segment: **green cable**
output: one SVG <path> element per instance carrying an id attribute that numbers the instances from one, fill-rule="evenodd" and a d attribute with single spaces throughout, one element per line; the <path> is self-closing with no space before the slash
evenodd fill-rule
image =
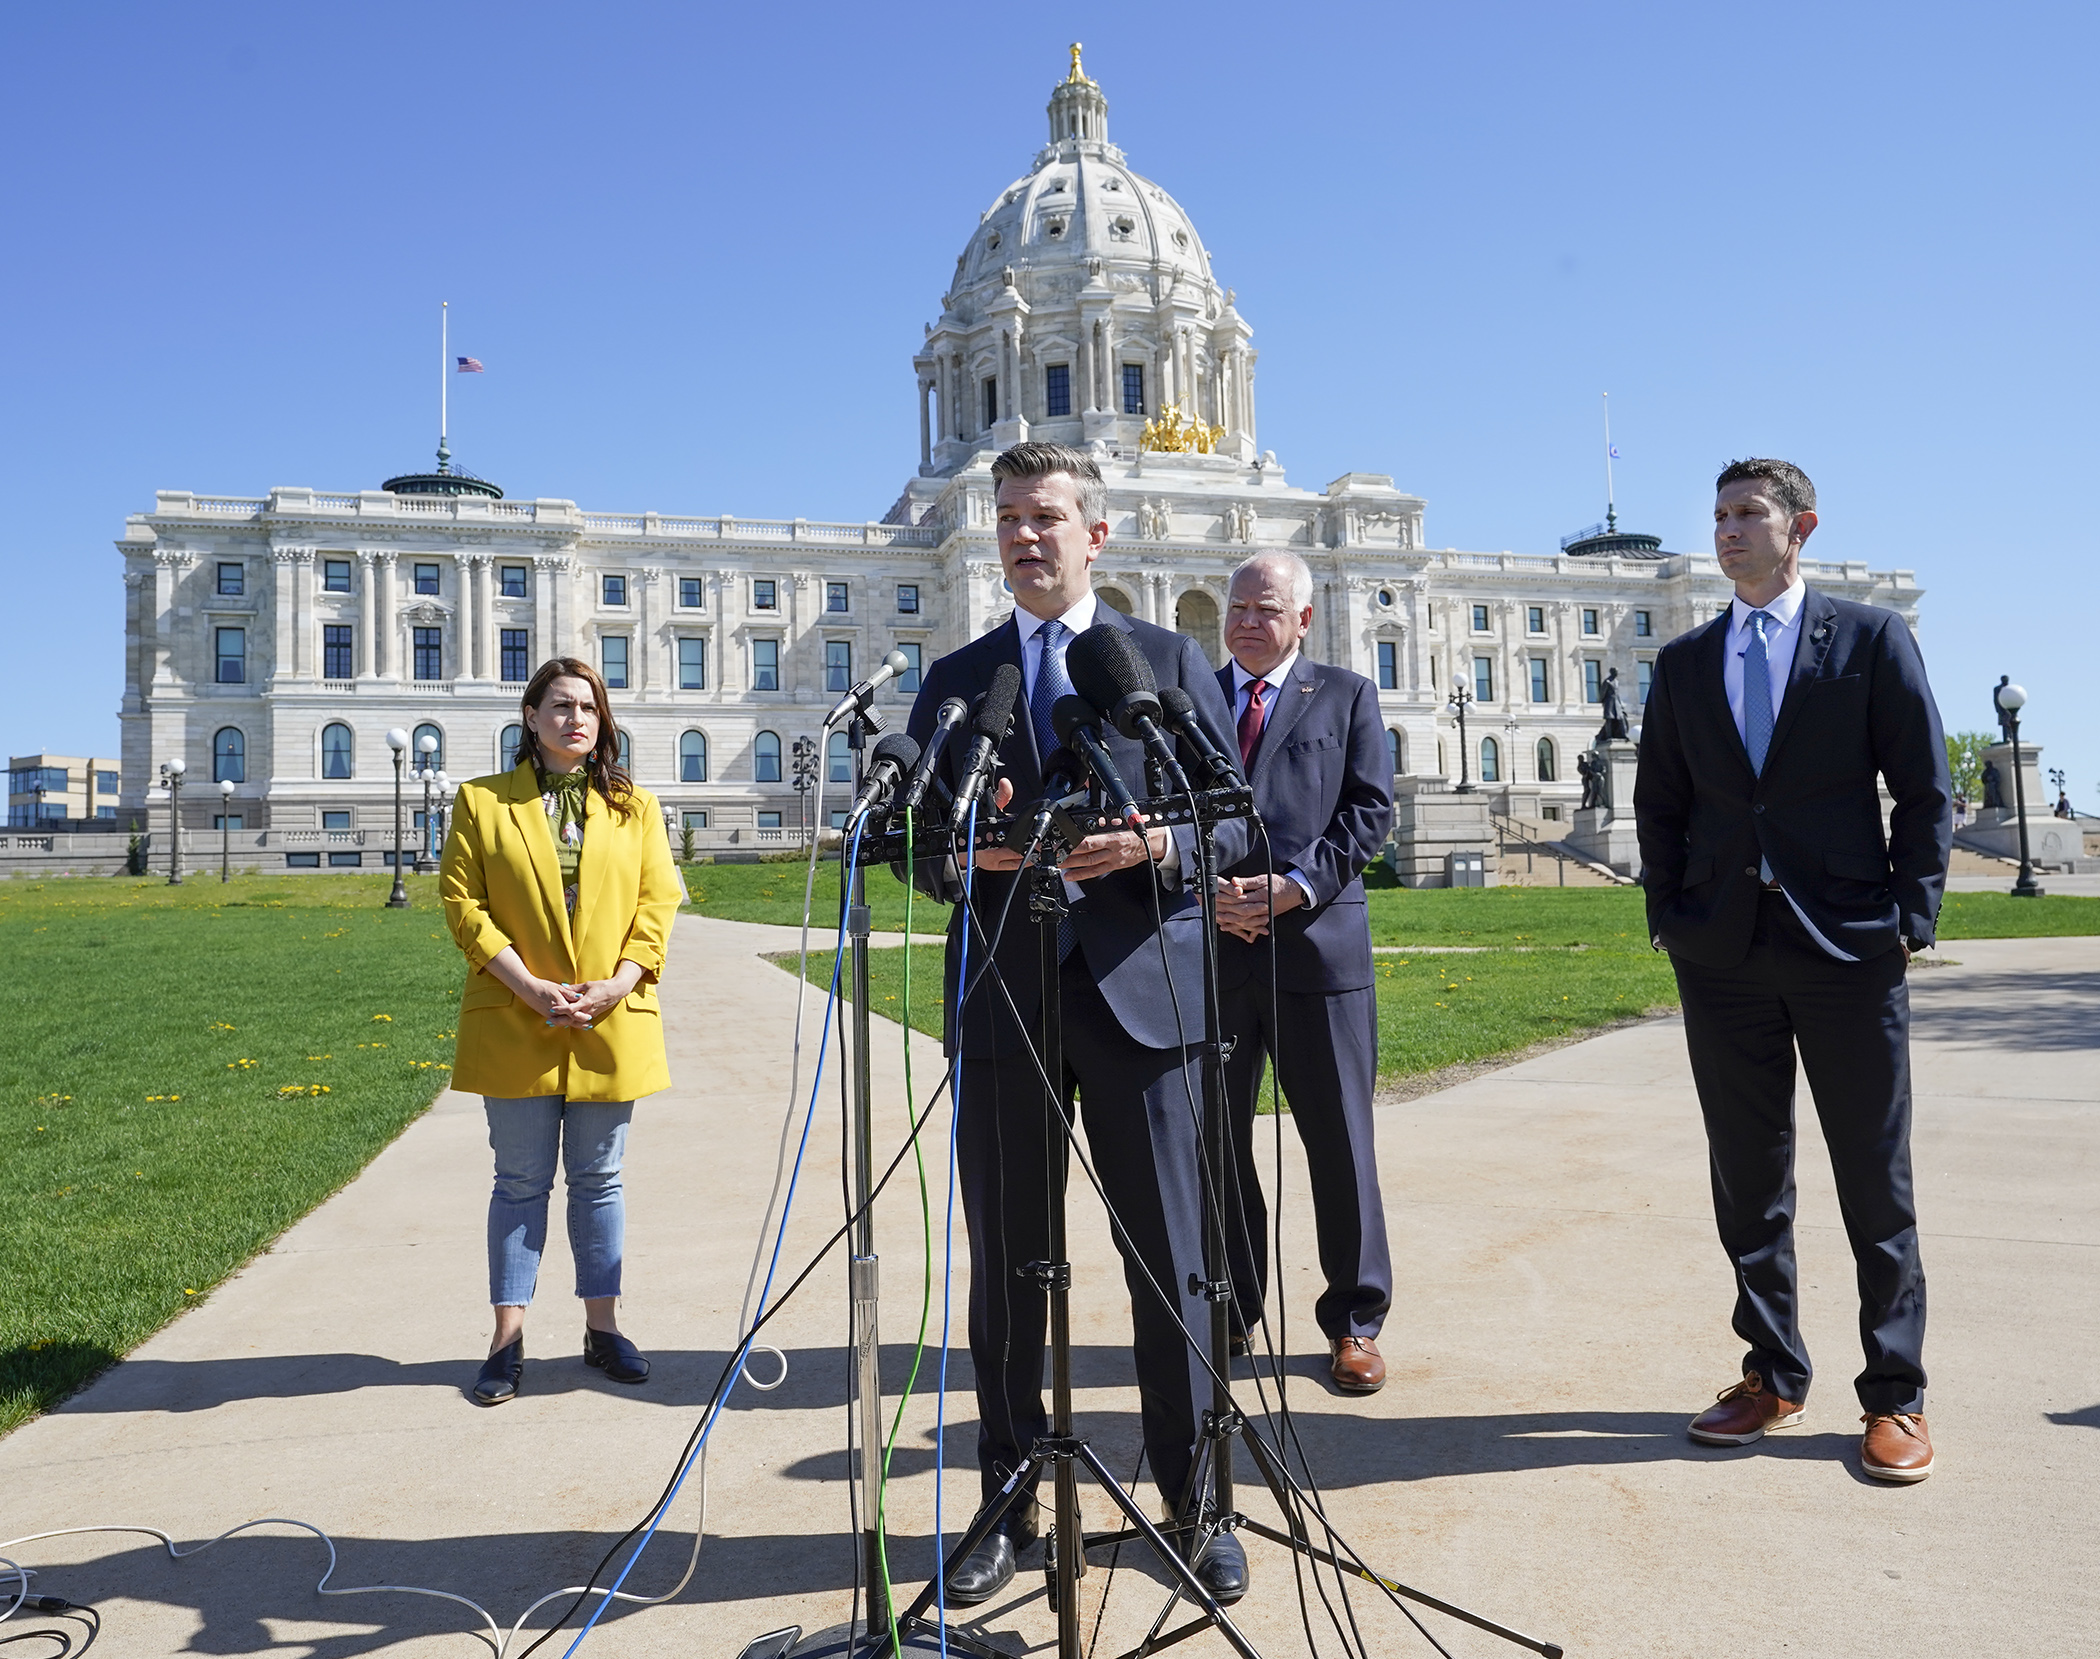
<path id="1" fill-rule="evenodd" d="M 893 1653 L 903 1654 L 887 1552 L 886 1503 L 891 1459 L 923 1357 L 930 1315 L 933 1278 L 930 1198 L 922 1145 L 915 1130 L 911 1138 L 921 1199 L 924 1252 L 921 1317 L 910 1370 L 884 1447 L 881 1488 L 877 1500 L 876 1529 Z M 908 1123 L 915 1097 L 911 1066 L 911 974 L 913 886 L 909 876 L 915 869 L 913 817 L 907 812 L 905 825 L 906 879 L 903 953 L 902 1018 L 904 1034 L 904 1067 Z M 942 1472 L 936 1465 L 935 1478 L 939 1480 Z"/>

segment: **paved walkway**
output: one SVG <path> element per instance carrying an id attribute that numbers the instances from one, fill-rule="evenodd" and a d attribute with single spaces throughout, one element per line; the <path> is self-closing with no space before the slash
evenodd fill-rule
<path id="1" fill-rule="evenodd" d="M 1635 1026 L 1380 1112 L 1387 1199 L 1402 1287 L 1386 1339 L 1394 1380 L 1370 1400 L 1343 1400 L 1320 1387 L 1308 1311 L 1314 1288 L 1302 1165 L 1286 1136 L 1287 1272 L 1299 1429 L 1339 1526 L 1386 1572 L 1584 1654 L 1622 1659 L 1755 1653 L 1902 1659 L 2076 1651 L 2100 1635 L 2093 1550 L 2100 1449 L 2100 1177 L 2095 1148 L 2100 939 L 1964 942 L 1917 978 L 1918 1175 L 1933 1293 L 1932 1415 L 1942 1470 L 1922 1487 L 1891 1490 L 1856 1474 L 1852 1278 L 1813 1117 L 1801 1131 L 1807 1327 L 1827 1369 L 1802 1428 L 1743 1451 L 1700 1450 L 1681 1431 L 1737 1364 L 1678 1024 Z M 639 1110 L 632 1152 L 628 1326 L 658 1361 L 646 1388 L 617 1390 L 580 1366 L 559 1244 L 531 1332 L 527 1393 L 500 1411 L 461 1398 L 486 1342 L 481 1233 L 487 1155 L 477 1102 L 448 1094 L 335 1200 L 67 1407 L 0 1442 L 0 1538 L 72 1523 L 141 1521 L 193 1542 L 254 1515 L 300 1516 L 336 1536 L 340 1583 L 419 1583 L 475 1598 L 508 1622 L 534 1597 L 580 1578 L 659 1490 L 729 1342 L 785 1097 L 793 980 L 751 959 L 757 929 L 681 917 L 666 1000 L 677 1088 Z M 586 1652 L 732 1658 L 755 1633 L 788 1622 L 834 1631 L 845 1618 L 852 1565 L 842 1481 L 844 1274 L 827 1264 L 778 1322 L 792 1371 L 779 1393 L 741 1393 L 717 1436 L 700 1570 L 679 1602 L 610 1619 Z M 487 1652 L 462 1610 L 403 1596 L 316 1599 L 325 1553 L 311 1538 L 278 1528 L 174 1564 L 147 1540 L 90 1536 L 27 1549 L 45 1590 L 101 1604 L 111 1656 L 199 1653 L 331 1659 L 374 1653 L 453 1659 Z M 1123 1295 L 1098 1209 L 1082 1191 L 1073 1204 L 1082 1421 L 1114 1468 L 1130 1468 L 1137 1444 Z M 920 1258 L 917 1200 L 908 1164 L 880 1213 L 887 1376 L 904 1376 Z M 924 1393 L 904 1422 L 892 1499 L 900 1576 L 931 1562 L 932 1408 Z M 828 1076 L 787 1256 L 804 1258 L 838 1217 L 837 1093 Z M 1269 1656 L 1305 1652 L 1288 1562 L 1258 1541 L 1241 1621 Z M 1016 1651 L 1044 1651 L 1052 1629 L 1036 1574 L 975 1621 Z M 1114 1578 L 1099 1652 L 1127 1649 L 1160 1605 L 1156 1581 L 1127 1567 Z M 974 1499 L 967 1360 L 951 1364 L 950 1524 Z M 655 1591 L 676 1579 L 699 1509 L 690 1486 L 635 1581 Z M 881 1140 L 896 1145 L 904 1115 L 898 1033 L 890 1027 L 876 1064 Z M 1355 1602 L 1372 1654 L 1430 1653 L 1392 1612 L 1360 1593 Z M 1425 1614 L 1453 1655 L 1519 1651 Z M 933 1044 L 919 1042 L 918 1085 L 938 1079 Z M 1089 1617 L 1108 1577 L 1087 1579 Z"/>

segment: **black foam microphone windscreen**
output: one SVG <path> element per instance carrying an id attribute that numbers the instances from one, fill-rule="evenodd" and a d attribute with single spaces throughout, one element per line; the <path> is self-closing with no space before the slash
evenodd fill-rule
<path id="1" fill-rule="evenodd" d="M 1076 691 L 1104 713 L 1111 712 L 1123 698 L 1134 693 L 1157 693 L 1157 682 L 1149 662 L 1122 629 L 1109 625 L 1098 625 L 1079 634 L 1066 650 L 1066 668 Z"/>

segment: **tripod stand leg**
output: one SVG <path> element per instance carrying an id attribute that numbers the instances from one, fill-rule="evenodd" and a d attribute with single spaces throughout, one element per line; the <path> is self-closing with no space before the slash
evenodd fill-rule
<path id="1" fill-rule="evenodd" d="M 1053 1452 L 1039 1445 L 1002 1487 L 992 1503 L 986 1506 L 940 1564 L 937 1577 L 925 1586 L 907 1608 L 896 1616 L 896 1633 L 907 1639 L 918 1630 L 936 1628 L 926 1614 L 936 1603 L 940 1589 L 955 1568 L 978 1548 L 1018 1502 L 1034 1502 L 1031 1492 L 1044 1467 L 1052 1462 Z M 865 1659 L 891 1659 L 897 1652 L 888 1629 L 883 1631 L 877 1644 Z M 950 1646 L 996 1654 L 950 1629 L 947 1638 Z M 1057 1459 L 1062 1464 L 1069 1466 L 1069 1459 Z"/>

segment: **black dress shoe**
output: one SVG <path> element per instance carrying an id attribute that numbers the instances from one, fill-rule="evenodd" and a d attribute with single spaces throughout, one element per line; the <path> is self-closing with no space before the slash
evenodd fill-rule
<path id="1" fill-rule="evenodd" d="M 587 1365 L 604 1371 L 609 1379 L 620 1384 L 635 1385 L 644 1382 L 650 1374 L 650 1361 L 624 1336 L 617 1332 L 600 1331 L 587 1327 L 582 1357 Z"/>
<path id="2" fill-rule="evenodd" d="M 1246 1594 L 1249 1581 L 1248 1565 L 1243 1547 L 1232 1532 L 1221 1532 L 1212 1537 L 1194 1563 L 1196 1577 L 1219 1603 L 1229 1605 L 1238 1601 Z"/>
<path id="3" fill-rule="evenodd" d="M 523 1346 L 521 1335 L 504 1347 L 490 1354 L 481 1369 L 470 1391 L 470 1396 L 478 1405 L 491 1406 L 506 1402 L 517 1395 L 523 1368 Z"/>
<path id="4" fill-rule="evenodd" d="M 1018 1551 L 1034 1541 L 1039 1533 L 1034 1504 L 1025 1500 L 1010 1510 L 991 1534 L 950 1571 L 946 1581 L 946 1600 L 949 1606 L 973 1606 L 991 1598 L 1010 1583 L 1015 1575 Z"/>

